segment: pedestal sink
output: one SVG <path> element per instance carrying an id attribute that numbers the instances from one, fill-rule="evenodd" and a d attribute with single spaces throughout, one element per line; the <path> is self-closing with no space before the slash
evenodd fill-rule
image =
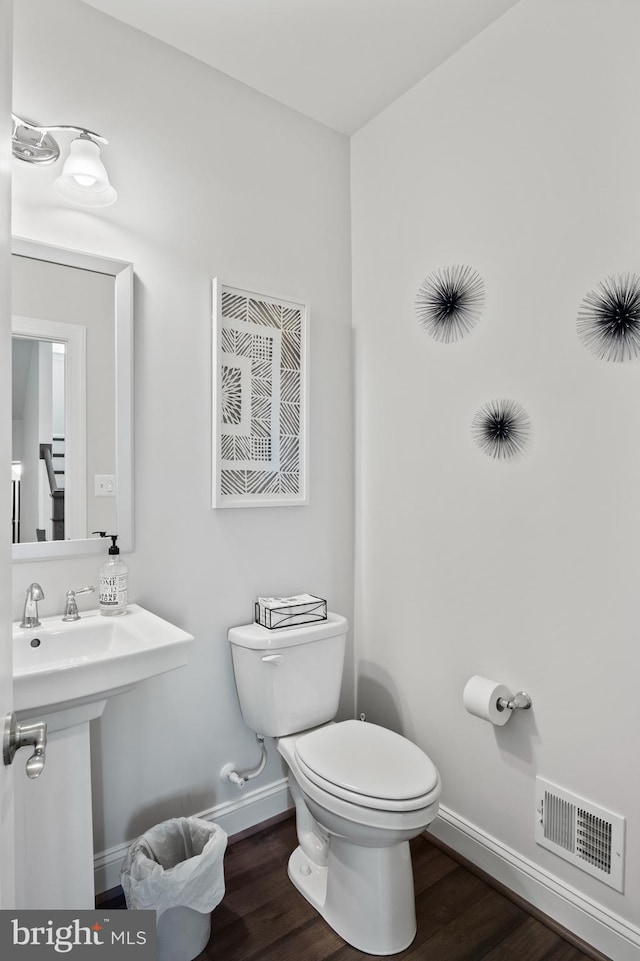
<path id="1" fill-rule="evenodd" d="M 21 629 L 17 623 L 13 626 L 14 708 L 19 722 L 47 721 L 48 733 L 45 768 L 37 780 L 29 780 L 23 770 L 17 770 L 16 797 L 17 907 L 37 909 L 92 909 L 94 905 L 93 854 L 89 723 L 102 714 L 109 697 L 132 689 L 143 680 L 186 665 L 194 637 L 137 605 L 129 605 L 126 615 L 104 618 L 98 611 L 85 613 L 78 621 L 64 623 L 61 616 L 43 618 L 39 628 Z M 14 762 L 21 768 L 20 753 Z"/>

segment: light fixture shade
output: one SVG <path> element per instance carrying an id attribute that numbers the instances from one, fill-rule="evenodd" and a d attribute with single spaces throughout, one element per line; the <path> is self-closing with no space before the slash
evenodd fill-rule
<path id="1" fill-rule="evenodd" d="M 71 142 L 69 155 L 64 165 L 61 176 L 55 181 L 56 190 L 66 199 L 83 206 L 101 207 L 113 204 L 117 198 L 117 192 L 110 183 L 106 169 L 100 158 L 100 149 L 97 143 L 85 134 L 82 134 Z"/>

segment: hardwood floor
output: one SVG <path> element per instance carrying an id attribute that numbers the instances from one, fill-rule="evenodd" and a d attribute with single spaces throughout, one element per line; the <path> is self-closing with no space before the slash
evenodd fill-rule
<path id="1" fill-rule="evenodd" d="M 286 869 L 288 857 L 296 845 L 295 822 L 291 818 L 228 847 L 225 859 L 226 896 L 212 915 L 211 940 L 197 961 L 337 961 L 356 961 L 370 957 L 346 944 L 326 924 L 290 883 Z M 589 961 L 591 959 L 421 836 L 412 842 L 418 927 L 416 938 L 407 950 L 394 956 L 399 961 L 557 961 Z"/>
<path id="2" fill-rule="evenodd" d="M 225 856 L 225 898 L 212 914 L 211 936 L 208 946 L 195 961 L 358 961 L 371 957 L 346 944 L 322 919 L 293 886 L 287 876 L 287 859 L 297 844 L 294 818 L 290 818 L 228 846 Z M 398 961 L 528 961 L 589 961 L 593 960 L 425 838 L 421 837 L 411 841 L 418 927 L 416 938 L 408 949 L 392 957 Z M 125 907 L 122 895 L 101 902 L 113 908 Z"/>

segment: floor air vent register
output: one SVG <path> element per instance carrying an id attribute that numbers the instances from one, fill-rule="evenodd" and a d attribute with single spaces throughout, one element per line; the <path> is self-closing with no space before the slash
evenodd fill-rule
<path id="1" fill-rule="evenodd" d="M 578 796 L 570 793 L 541 778 L 536 778 L 536 842 L 622 893 L 624 884 L 624 861 L 625 819 Z"/>

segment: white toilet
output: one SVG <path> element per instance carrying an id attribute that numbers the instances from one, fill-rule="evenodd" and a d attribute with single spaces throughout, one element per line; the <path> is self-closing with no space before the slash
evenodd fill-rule
<path id="1" fill-rule="evenodd" d="M 374 724 L 352 720 L 333 722 L 338 706 L 348 623 L 344 617 L 329 613 L 327 620 L 309 625 L 269 630 L 255 623 L 229 630 L 234 670 L 243 719 L 255 733 L 278 738 L 277 747 L 289 766 L 289 785 L 295 804 L 299 845 L 290 857 L 288 870 L 291 881 L 342 938 L 361 951 L 376 955 L 389 955 L 404 950 L 416 934 L 415 902 L 409 840 L 422 832 L 436 815 L 441 786 L 438 772 L 428 756 L 406 738 Z"/>

